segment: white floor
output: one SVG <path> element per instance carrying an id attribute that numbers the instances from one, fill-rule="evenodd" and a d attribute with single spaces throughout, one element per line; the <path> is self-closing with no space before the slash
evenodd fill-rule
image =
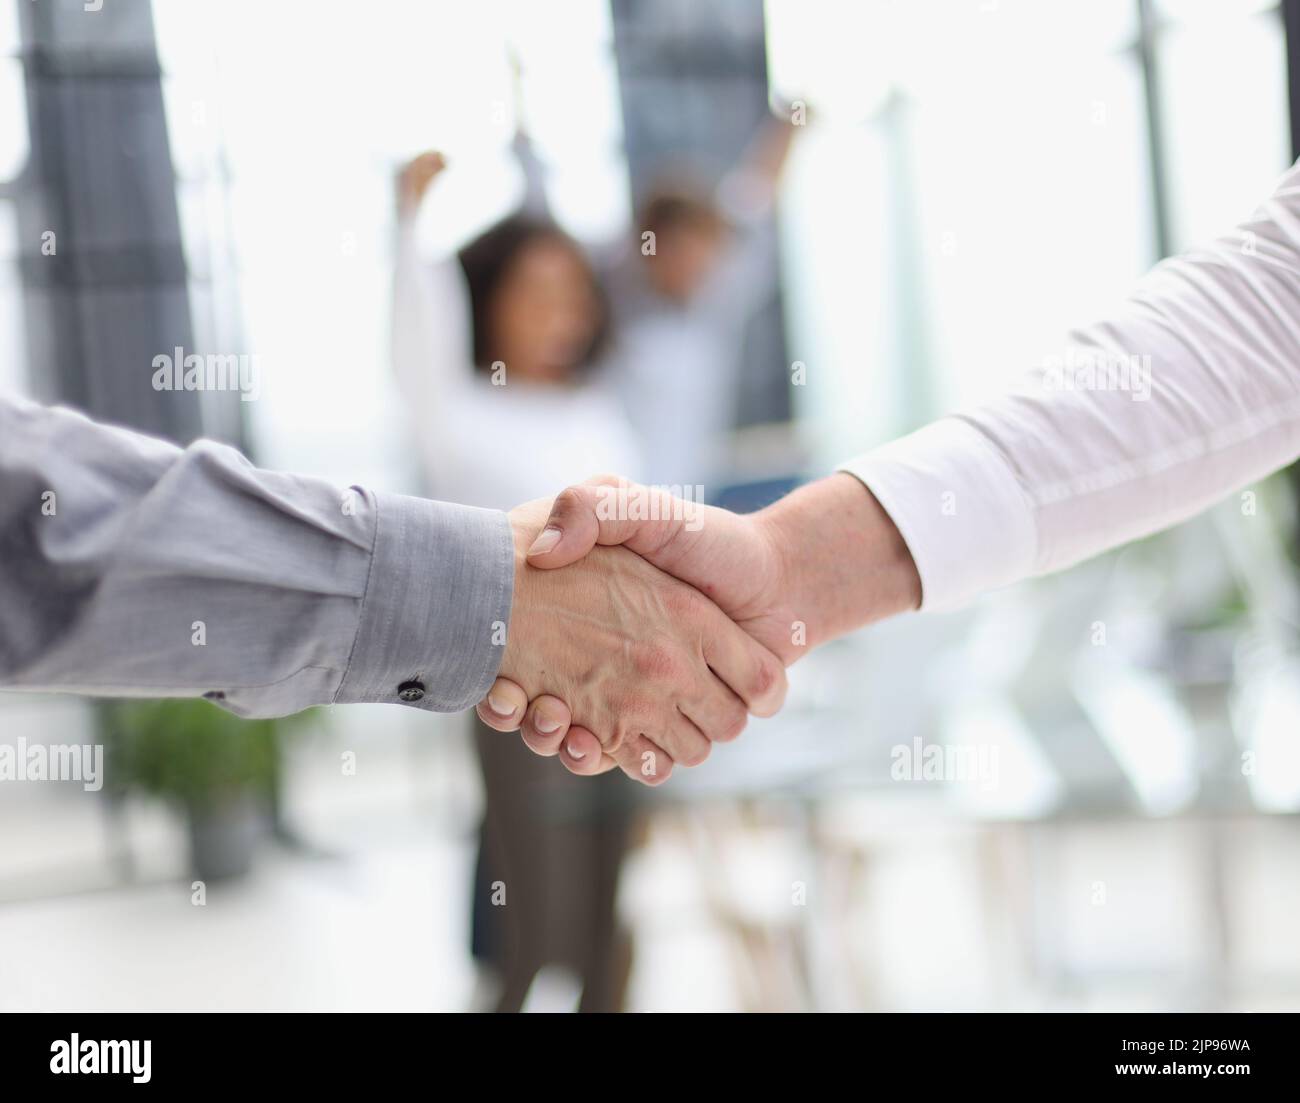
<path id="1" fill-rule="evenodd" d="M 338 862 L 265 855 L 252 876 L 227 886 L 209 885 L 204 906 L 192 904 L 189 884 L 183 881 L 7 906 L 0 913 L 0 1007 L 9 1010 L 184 1010 L 207 1009 L 294 1010 L 455 1010 L 468 1005 L 474 978 L 464 946 L 462 894 L 448 890 L 468 878 L 467 855 L 445 846 L 378 853 Z"/>
<path id="2" fill-rule="evenodd" d="M 1300 908 L 1300 832 L 1291 817 L 1263 817 L 1234 822 L 1168 820 L 1046 825 L 1032 831 L 982 832 L 898 793 L 821 801 L 814 829 L 787 810 L 702 800 L 687 818 L 667 812 L 626 866 L 620 905 L 637 941 L 629 1005 L 634 1010 L 727 1010 L 750 1006 L 892 1009 L 1031 1008 L 1292 1008 L 1300 1005 L 1300 944 L 1293 935 Z M 360 712 L 365 729 L 332 722 L 297 744 L 289 759 L 287 804 L 294 829 L 320 853 L 265 846 L 247 879 L 208 885 L 203 903 L 194 901 L 180 819 L 157 800 L 133 799 L 121 830 L 138 862 L 137 880 L 125 884 L 116 868 L 102 798 L 71 786 L 25 783 L 0 786 L 0 1010 L 461 1010 L 477 1006 L 477 978 L 468 951 L 468 902 L 479 797 L 472 760 L 454 729 L 396 709 Z M 79 739 L 78 715 L 59 706 L 2 713 L 9 734 L 41 728 Z M 546 977 L 533 1006 L 561 1010 L 574 1001 L 563 977 Z M 1222 932 L 1211 923 L 1216 892 L 1227 908 Z M 341 755 L 355 756 L 356 773 L 340 770 Z M 1217 880 L 1205 859 L 1223 854 Z"/>

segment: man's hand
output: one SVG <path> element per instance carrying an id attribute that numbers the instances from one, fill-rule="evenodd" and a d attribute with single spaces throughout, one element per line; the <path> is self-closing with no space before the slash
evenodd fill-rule
<path id="1" fill-rule="evenodd" d="M 850 475 L 839 474 L 804 488 L 758 514 L 742 515 L 675 499 L 666 493 L 605 475 L 569 489 L 557 497 L 542 534 L 528 552 L 528 563 L 548 570 L 570 564 L 598 545 L 622 544 L 666 572 L 695 587 L 787 665 L 817 644 L 867 623 L 920 605 L 920 581 L 901 535 L 868 490 Z M 525 742 L 539 754 L 559 754 L 565 765 L 575 773 L 596 773 L 614 764 L 600 755 L 589 732 L 571 725 L 563 698 L 533 699 L 504 672 L 478 710 L 485 723 L 504 731 L 522 726 Z"/>
<path id="2" fill-rule="evenodd" d="M 511 511 L 516 547 L 515 593 L 501 676 L 530 698 L 545 694 L 563 702 L 584 731 L 593 762 L 616 763 L 635 779 L 654 785 L 667 779 L 675 762 L 693 766 L 706 758 L 712 742 L 736 738 L 750 713 L 769 716 L 782 705 L 786 682 L 782 662 L 724 615 L 713 601 L 624 548 L 596 548 L 578 564 L 544 571 L 526 560 L 547 519 L 551 503 L 544 500 Z M 483 705 L 481 715 L 492 716 L 492 709 Z"/>

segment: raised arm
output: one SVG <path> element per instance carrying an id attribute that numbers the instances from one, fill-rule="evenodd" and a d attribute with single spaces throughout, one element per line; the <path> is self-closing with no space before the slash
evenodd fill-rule
<path id="1" fill-rule="evenodd" d="M 463 414 L 460 400 L 473 382 L 470 302 L 463 275 L 454 255 L 435 260 L 421 257 L 415 227 L 421 203 L 446 164 L 439 153 L 426 153 L 412 160 L 397 178 L 395 251 L 392 294 L 391 353 L 398 384 L 417 426 L 417 440 L 427 465 L 437 468 L 447 441 L 446 424 Z"/>
<path id="2" fill-rule="evenodd" d="M 743 323 L 774 294 L 779 277 L 777 236 L 772 217 L 779 184 L 797 129 L 786 119 L 767 117 L 739 163 L 718 183 L 714 197 L 717 208 L 727 219 L 736 235 L 697 296 L 696 308 L 715 312 L 721 318 Z"/>

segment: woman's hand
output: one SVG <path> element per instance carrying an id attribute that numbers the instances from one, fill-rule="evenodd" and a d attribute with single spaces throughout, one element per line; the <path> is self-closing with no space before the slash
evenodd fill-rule
<path id="1" fill-rule="evenodd" d="M 397 179 L 397 200 L 399 209 L 405 212 L 414 212 L 419 206 L 433 181 L 443 172 L 446 166 L 446 159 L 443 154 L 435 151 L 428 151 L 417 156 L 407 163 L 399 172 Z"/>

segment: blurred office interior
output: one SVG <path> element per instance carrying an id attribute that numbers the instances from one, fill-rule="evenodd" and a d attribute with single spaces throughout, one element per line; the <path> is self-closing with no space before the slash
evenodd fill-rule
<path id="1" fill-rule="evenodd" d="M 395 173 L 422 149 L 446 154 L 436 217 L 421 217 L 423 246 L 448 251 L 514 209 L 538 181 L 558 225 L 591 251 L 635 236 L 637 204 L 663 165 L 686 164 L 711 186 L 724 178 L 773 114 L 805 104 L 771 215 L 780 277 L 743 327 L 719 467 L 698 479 L 715 500 L 749 506 L 963 404 L 991 395 L 1059 349 L 1067 330 L 1100 314 L 1158 259 L 1233 226 L 1295 159 L 1300 87 L 1298 5 L 1257 0 L 654 0 L 308 3 L 304 0 L 0 0 L 0 387 L 185 441 L 204 434 L 241 446 L 260 464 L 414 494 L 425 488 L 388 351 Z M 947 615 L 904 618 L 835 643 L 795 666 L 788 708 L 652 793 L 621 781 L 633 820 L 615 906 L 632 948 L 620 1003 L 630 1010 L 1278 1009 L 1300 1004 L 1300 627 L 1295 480 L 1284 472 L 1181 528 Z M 471 904 L 483 791 L 467 720 L 386 706 L 324 708 L 287 722 L 246 726 L 203 704 L 137 705 L 0 695 L 0 740 L 108 745 L 106 786 L 7 782 L 0 787 L 0 1000 L 3 1009 L 470 1009 L 493 1004 L 470 950 Z M 152 391 L 153 356 L 174 349 L 258 358 L 257 396 Z M 557 960 L 536 974 L 525 1007 L 570 1011 L 582 995 L 575 971 Z M 899 778 L 898 762 L 934 746 L 978 765 L 965 776 Z"/>

